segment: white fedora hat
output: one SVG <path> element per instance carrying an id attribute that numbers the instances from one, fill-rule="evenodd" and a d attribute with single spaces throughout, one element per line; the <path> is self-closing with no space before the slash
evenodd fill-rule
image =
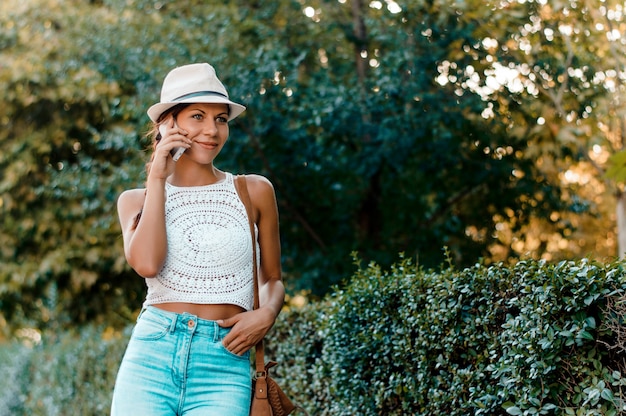
<path id="1" fill-rule="evenodd" d="M 147 111 L 147 113 L 152 121 L 156 122 L 161 114 L 170 108 L 182 103 L 212 103 L 225 104 L 229 105 L 230 110 L 229 119 L 233 119 L 245 111 L 246 107 L 230 100 L 226 89 L 217 76 L 214 68 L 207 63 L 197 63 L 178 67 L 170 71 L 164 79 L 161 91 L 160 102 L 151 106 Z"/>

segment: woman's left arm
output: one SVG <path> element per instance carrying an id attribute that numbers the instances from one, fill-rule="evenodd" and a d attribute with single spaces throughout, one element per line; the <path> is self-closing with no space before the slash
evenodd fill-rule
<path id="1" fill-rule="evenodd" d="M 260 250 L 259 293 L 260 309 L 265 309 L 272 319 L 272 324 L 282 309 L 285 292 L 282 280 L 280 236 L 278 211 L 274 189 L 270 181 L 259 175 L 248 175 L 249 191 L 253 207 L 256 211 L 256 221 L 258 229 L 258 239 Z"/>
<path id="2" fill-rule="evenodd" d="M 283 306 L 285 293 L 284 286 L 282 280 L 280 240 L 278 211 L 274 189 L 270 181 L 260 175 L 247 175 L 248 189 L 258 228 L 258 240 L 260 251 L 260 266 L 258 275 L 259 285 L 259 308 L 252 311 L 245 312 L 228 319 L 217 322 L 224 327 L 232 327 L 231 331 L 223 340 L 224 346 L 234 354 L 240 355 L 251 348 L 263 338 L 273 325 Z"/>

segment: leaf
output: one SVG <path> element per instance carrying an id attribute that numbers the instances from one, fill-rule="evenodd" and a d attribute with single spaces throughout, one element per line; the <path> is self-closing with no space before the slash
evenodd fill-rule
<path id="1" fill-rule="evenodd" d="M 622 150 L 613 154 L 609 158 L 609 167 L 604 175 L 607 178 L 612 179 L 618 182 L 622 182 L 626 181 L 626 150 Z"/>
<path id="2" fill-rule="evenodd" d="M 506 403 L 501 406 L 506 410 L 506 411 L 508 414 L 513 415 L 521 415 L 523 412 L 516 406 L 509 402 Z"/>
<path id="3" fill-rule="evenodd" d="M 606 400 L 612 402 L 614 402 L 615 399 L 613 394 L 611 390 L 607 388 L 606 388 L 601 391 L 601 397 Z"/>
<path id="4" fill-rule="evenodd" d="M 592 334 L 585 330 L 581 331 L 580 331 L 578 335 L 582 338 L 585 339 L 590 340 L 594 340 L 594 338 Z"/>

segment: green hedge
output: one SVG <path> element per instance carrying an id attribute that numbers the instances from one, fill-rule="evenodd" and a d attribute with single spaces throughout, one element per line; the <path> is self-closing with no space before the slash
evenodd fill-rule
<path id="1" fill-rule="evenodd" d="M 533 415 L 613 415 L 625 413 L 626 332 L 621 329 L 626 311 L 626 274 L 622 263 L 601 264 L 586 260 L 550 264 L 536 261 L 523 261 L 513 266 L 477 266 L 460 271 L 448 266 L 439 271 L 424 271 L 407 259 L 402 259 L 386 272 L 374 264 L 358 268 L 350 282 L 320 302 L 285 310 L 268 338 L 267 356 L 281 363 L 274 372 L 286 391 L 313 415 Z M 24 415 L 107 414 L 117 367 L 128 339 L 130 327 L 114 336 L 97 327 L 85 327 L 80 333 L 49 336 L 32 349 L 16 343 L 0 348 L 0 365 L 6 377 L 0 379 L 0 414 Z"/>
<path id="2" fill-rule="evenodd" d="M 71 332 L 49 335 L 33 348 L 16 343 L 0 348 L 0 365 L 4 377 L 0 377 L 0 415 L 28 416 L 105 415 L 109 413 L 111 396 L 117 369 L 125 348 L 130 331 L 130 327 L 120 333 L 94 326 L 82 327 L 79 334 Z"/>
<path id="3" fill-rule="evenodd" d="M 359 268 L 350 283 L 320 304 L 285 313 L 274 328 L 274 358 L 283 363 L 284 379 L 294 397 L 316 415 L 498 415 L 503 414 L 615 415 L 626 411 L 622 386 L 626 385 L 625 337 L 620 333 L 626 307 L 620 308 L 626 289 L 624 265 L 620 263 L 604 265 L 585 260 L 555 264 L 525 260 L 511 267 L 500 265 L 485 267 L 480 265 L 460 271 L 450 267 L 440 271 L 423 271 L 408 259 L 401 259 L 390 271 L 384 271 L 375 265 Z"/>

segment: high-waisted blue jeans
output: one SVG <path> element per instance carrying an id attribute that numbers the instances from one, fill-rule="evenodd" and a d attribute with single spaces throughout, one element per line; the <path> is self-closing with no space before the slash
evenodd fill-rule
<path id="1" fill-rule="evenodd" d="M 117 375 L 112 404 L 111 415 L 116 416 L 145 415 L 156 416 L 176 415 L 184 416 L 248 416 L 251 397 L 251 370 L 249 352 L 239 357 L 223 347 L 222 340 L 231 329 L 219 327 L 215 321 L 204 320 L 187 313 L 179 314 L 165 311 L 149 305 L 139 316 Z"/>

